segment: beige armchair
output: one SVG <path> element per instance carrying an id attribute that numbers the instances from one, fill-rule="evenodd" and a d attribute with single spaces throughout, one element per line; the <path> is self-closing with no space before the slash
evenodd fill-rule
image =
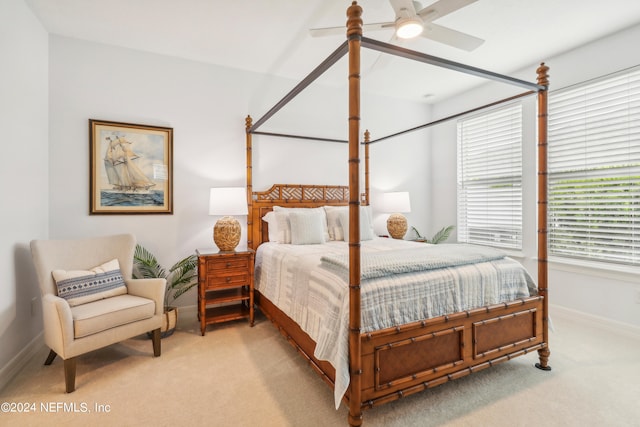
<path id="1" fill-rule="evenodd" d="M 76 356 L 152 331 L 153 356 L 158 357 L 161 353 L 160 329 L 162 325 L 163 302 L 166 285 L 165 279 L 132 279 L 133 257 L 137 239 L 131 234 L 117 235 L 77 240 L 35 240 L 31 242 L 31 250 L 41 289 L 44 325 L 45 343 L 51 350 L 44 365 L 50 365 L 58 354 L 64 361 L 66 393 L 75 391 Z M 119 264 L 119 271 L 112 267 Z M 91 278 L 91 274 L 95 274 L 96 279 Z"/>

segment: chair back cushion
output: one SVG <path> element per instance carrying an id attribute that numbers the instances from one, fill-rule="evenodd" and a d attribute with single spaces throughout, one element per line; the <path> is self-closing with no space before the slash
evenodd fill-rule
<path id="1" fill-rule="evenodd" d="M 35 240 L 31 242 L 31 252 L 38 277 L 42 295 L 52 294 L 57 296 L 58 290 L 52 274 L 53 270 L 76 271 L 86 271 L 115 259 L 118 261 L 122 277 L 125 281 L 131 279 L 132 275 L 133 259 L 136 243 L 135 235 L 130 234 L 117 235 L 71 240 Z"/>

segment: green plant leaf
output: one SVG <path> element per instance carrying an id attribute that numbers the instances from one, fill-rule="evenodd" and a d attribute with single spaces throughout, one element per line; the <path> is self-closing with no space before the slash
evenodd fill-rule
<path id="1" fill-rule="evenodd" d="M 413 226 L 411 227 L 414 232 L 415 232 L 417 239 L 424 239 L 424 238 L 419 232 L 416 227 Z"/>
<path id="2" fill-rule="evenodd" d="M 159 263 L 154 255 L 145 248 L 138 244 L 135 249 L 134 254 L 134 266 L 133 277 L 138 279 L 143 278 L 166 278 L 166 272 Z"/>
<path id="3" fill-rule="evenodd" d="M 428 241 L 428 243 L 437 244 L 446 241 L 449 237 L 455 226 L 451 225 L 443 228 L 434 235 L 431 240 Z"/>
<path id="4" fill-rule="evenodd" d="M 135 249 L 134 254 L 134 265 L 132 277 L 137 279 L 146 278 L 163 278 L 167 281 L 164 305 L 168 306 L 179 297 L 197 284 L 197 255 L 191 255 L 179 261 L 172 266 L 168 272 L 160 265 L 157 259 L 149 250 L 138 244 Z"/>
<path id="5" fill-rule="evenodd" d="M 181 260 L 172 266 L 167 280 L 167 288 L 173 291 L 171 297 L 172 301 L 176 299 L 196 285 L 197 285 L 197 258 L 194 254 Z"/>

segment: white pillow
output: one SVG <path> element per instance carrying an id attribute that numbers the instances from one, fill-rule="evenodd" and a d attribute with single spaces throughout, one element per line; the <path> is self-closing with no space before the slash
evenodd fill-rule
<path id="1" fill-rule="evenodd" d="M 348 240 L 348 216 L 349 206 L 324 206 L 327 217 L 327 221 L 330 240 Z M 361 240 L 372 240 L 374 235 L 371 206 L 367 205 L 365 206 L 360 206 L 360 216 Z M 345 215 L 346 220 L 345 221 L 346 227 L 342 226 L 341 216 Z"/>
<path id="2" fill-rule="evenodd" d="M 329 240 L 344 240 L 343 235 L 342 228 L 340 222 L 340 212 L 348 212 L 348 206 L 323 206 L 326 213 Z"/>
<path id="3" fill-rule="evenodd" d="M 291 230 L 291 243 L 295 245 L 320 244 L 325 242 L 324 226 L 326 222 L 324 213 L 313 209 L 314 210 L 302 211 L 293 211 L 288 214 L 289 218 Z"/>
<path id="4" fill-rule="evenodd" d="M 310 212 L 315 211 L 320 212 L 322 216 L 322 220 L 324 237 L 325 241 L 330 239 L 327 231 L 326 216 L 324 209 L 322 207 L 316 208 L 287 208 L 279 206 L 274 206 L 273 211 L 277 213 L 278 225 L 280 227 L 286 227 L 283 234 L 285 235 L 285 241 L 282 243 L 291 243 L 291 229 L 289 219 L 289 214 L 292 212 Z M 279 234 L 281 231 L 279 229 Z"/>
<path id="5" fill-rule="evenodd" d="M 365 206 L 361 206 L 360 213 L 360 240 L 373 240 L 373 234 L 372 223 L 368 211 Z M 342 240 L 348 241 L 349 225 L 349 211 L 341 211 L 339 217 L 343 236 Z"/>
<path id="6" fill-rule="evenodd" d="M 270 242 L 279 243 L 290 243 L 290 226 L 288 216 L 284 213 L 271 211 L 264 215 L 262 219 L 268 224 L 268 237 Z"/>
<path id="7" fill-rule="evenodd" d="M 370 237 L 366 239 L 365 238 L 361 236 L 361 240 L 372 240 L 375 235 L 373 225 L 373 214 L 372 210 L 371 205 L 363 205 L 365 206 L 360 206 L 361 208 L 361 218 L 366 215 L 366 221 L 368 221 L 369 227 L 369 231 L 366 232 L 365 235 Z M 363 234 L 361 230 L 361 235 Z"/>

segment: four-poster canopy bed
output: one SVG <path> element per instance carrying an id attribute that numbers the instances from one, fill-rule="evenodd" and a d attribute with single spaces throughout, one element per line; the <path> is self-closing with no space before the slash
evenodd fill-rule
<path id="1" fill-rule="evenodd" d="M 529 83 L 362 37 L 362 10 L 354 0 L 347 12 L 347 41 L 343 44 L 264 116 L 254 124 L 250 116 L 246 118 L 248 225 L 248 247 L 257 250 L 256 275 L 268 273 L 268 267 L 259 265 L 261 245 L 272 237 L 266 217 L 271 212 L 282 208 L 325 209 L 348 205 L 348 226 L 343 221 L 344 239 L 348 245 L 348 265 L 345 274 L 348 321 L 345 355 L 347 367 L 343 369 L 316 355 L 318 343 L 287 309 L 281 308 L 256 285 L 256 301 L 261 310 L 310 363 L 326 382 L 337 390 L 336 385 L 344 383 L 340 377 L 342 370 L 348 375 L 345 395 L 336 394 L 337 406 L 342 398 L 349 405 L 349 425 L 361 426 L 363 409 L 388 402 L 458 378 L 521 355 L 537 351 L 539 356 L 538 368 L 549 371 L 546 223 L 546 157 L 548 68 L 543 64 L 537 69 L 537 83 Z M 360 191 L 360 46 L 434 65 L 523 87 L 530 91 L 507 100 L 537 93 L 538 109 L 538 267 L 537 288 L 525 296 L 473 307 L 373 330 L 363 330 L 362 319 L 370 309 L 361 299 L 363 290 L 376 279 L 366 281 L 368 271 L 360 250 L 369 245 L 362 241 L 361 206 L 369 206 L 369 144 L 401 133 L 371 141 L 367 130 L 364 140 L 364 192 Z M 252 135 L 272 135 L 305 139 L 326 140 L 320 138 L 259 132 L 258 128 L 346 53 L 349 59 L 349 129 L 348 142 L 349 162 L 348 186 L 276 184 L 266 191 L 254 191 L 252 181 Z M 404 131 L 409 132 L 460 116 L 466 112 Z"/>

